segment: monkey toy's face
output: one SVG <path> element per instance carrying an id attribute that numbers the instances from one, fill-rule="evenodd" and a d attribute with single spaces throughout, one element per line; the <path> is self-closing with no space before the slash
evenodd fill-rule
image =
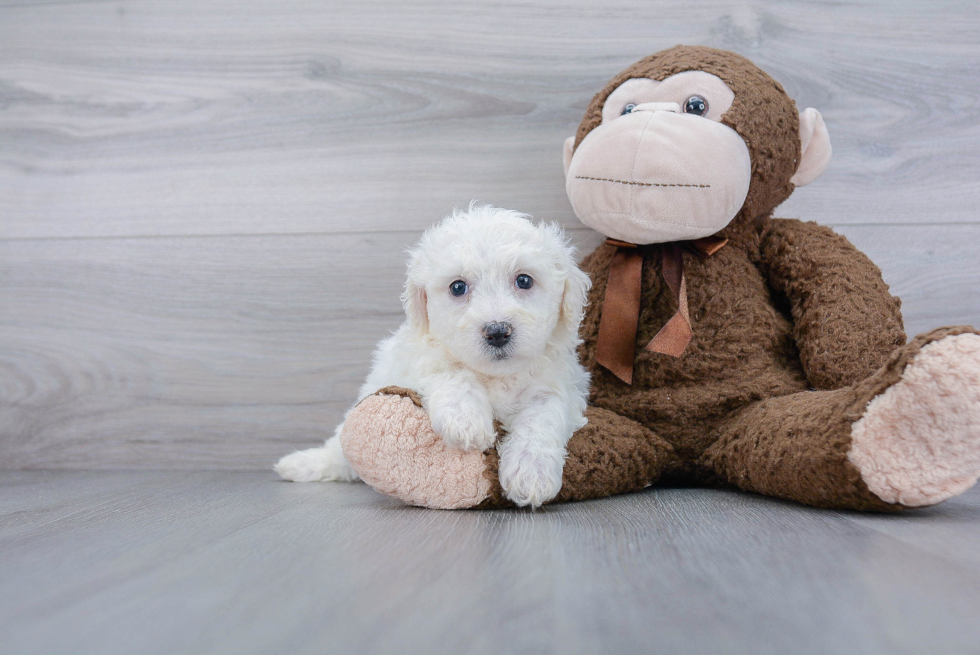
<path id="1" fill-rule="evenodd" d="M 722 119 L 737 100 L 731 87 L 720 77 L 702 70 L 685 70 L 657 80 L 639 76 L 626 79 L 607 95 L 601 105 L 601 122 L 594 111 L 593 127 L 576 146 L 574 136 L 566 142 L 564 158 L 567 193 L 574 210 L 582 222 L 609 237 L 639 245 L 702 238 L 723 230 L 743 208 L 753 179 L 753 161 L 745 137 Z M 817 110 L 809 109 L 799 118 L 800 139 L 815 142 L 806 167 L 803 157 L 792 163 L 797 172 L 791 181 L 797 186 L 817 177 L 829 161 L 830 147 L 825 128 Z"/>
<path id="2" fill-rule="evenodd" d="M 654 243 L 698 238 L 714 234 L 730 223 L 745 201 L 751 177 L 751 162 L 748 147 L 736 131 L 720 122 L 721 117 L 731 105 L 735 95 L 721 79 L 704 71 L 686 71 L 659 81 L 644 78 L 627 80 L 610 94 L 602 109 L 602 123 L 588 134 L 573 154 L 566 170 L 566 190 L 576 213 L 584 223 L 612 238 L 635 243 Z"/>

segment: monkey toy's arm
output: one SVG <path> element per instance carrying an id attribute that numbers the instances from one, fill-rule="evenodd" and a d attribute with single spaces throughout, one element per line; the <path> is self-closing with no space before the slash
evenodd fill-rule
<path id="1" fill-rule="evenodd" d="M 882 365 L 895 348 L 906 342 L 898 298 L 891 296 L 878 268 L 846 239 L 825 226 L 788 219 L 773 219 L 762 240 L 760 266 L 777 298 L 781 296 L 787 301 L 794 325 L 794 334 L 806 376 L 814 389 L 836 389 L 864 379 Z"/>

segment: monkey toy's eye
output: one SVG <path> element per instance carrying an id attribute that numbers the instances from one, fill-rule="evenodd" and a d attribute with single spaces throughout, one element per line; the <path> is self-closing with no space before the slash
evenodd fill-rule
<path id="1" fill-rule="evenodd" d="M 462 280 L 456 280 L 450 284 L 450 292 L 452 295 L 457 297 L 462 296 L 466 293 L 468 289 L 468 285 Z"/>
<path id="2" fill-rule="evenodd" d="M 683 108 L 684 112 L 700 116 L 706 114 L 708 107 L 707 101 L 702 96 L 695 95 L 688 98 L 685 103 Z"/>
<path id="3" fill-rule="evenodd" d="M 521 289 L 530 289 L 533 284 L 533 280 L 530 275 L 522 274 L 517 276 L 516 281 L 516 286 Z"/>
<path id="4" fill-rule="evenodd" d="M 637 105 L 634 103 L 628 103 L 624 108 L 621 113 L 621 115 L 625 115 L 631 113 Z"/>

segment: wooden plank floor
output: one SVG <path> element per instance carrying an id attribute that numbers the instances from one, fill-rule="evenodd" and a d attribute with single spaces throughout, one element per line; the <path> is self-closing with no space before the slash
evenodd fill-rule
<path id="1" fill-rule="evenodd" d="M 262 472 L 156 472 L 0 471 L 0 652 L 7 653 L 569 653 L 976 653 L 980 643 L 980 488 L 928 510 L 885 516 L 816 510 L 740 492 L 661 488 L 618 498 L 556 506 L 540 511 L 433 511 L 407 507 L 356 483 L 292 484 Z"/>

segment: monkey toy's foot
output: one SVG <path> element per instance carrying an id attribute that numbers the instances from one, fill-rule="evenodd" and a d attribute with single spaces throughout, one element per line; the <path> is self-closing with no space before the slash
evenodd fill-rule
<path id="1" fill-rule="evenodd" d="M 359 476 L 376 490 L 414 505 L 442 509 L 513 507 L 498 479 L 499 457 L 494 448 L 483 452 L 458 450 L 447 446 L 435 432 L 417 394 L 407 389 L 388 387 L 361 401 L 347 416 L 340 439 L 345 456 Z M 585 411 L 589 423 L 574 434 L 568 444 L 560 492 L 551 502 L 588 499 L 641 490 L 652 484 L 678 460 L 669 444 L 639 424 L 603 409 L 590 407 Z"/>
<path id="2" fill-rule="evenodd" d="M 943 337 L 925 345 L 905 368 L 899 381 L 871 401 L 861 419 L 852 425 L 852 443 L 848 458 L 859 470 L 869 490 L 886 502 L 911 507 L 931 505 L 964 492 L 974 484 L 980 475 L 980 334 L 966 333 Z"/>
<path id="3" fill-rule="evenodd" d="M 490 494 L 491 483 L 485 472 L 487 468 L 486 454 L 475 450 L 464 451 L 448 447 L 434 431 L 418 396 L 413 391 L 389 387 L 361 401 L 347 416 L 340 439 L 345 456 L 364 481 L 378 491 L 400 499 L 409 504 L 441 509 L 457 509 L 473 507 L 487 499 Z"/>

